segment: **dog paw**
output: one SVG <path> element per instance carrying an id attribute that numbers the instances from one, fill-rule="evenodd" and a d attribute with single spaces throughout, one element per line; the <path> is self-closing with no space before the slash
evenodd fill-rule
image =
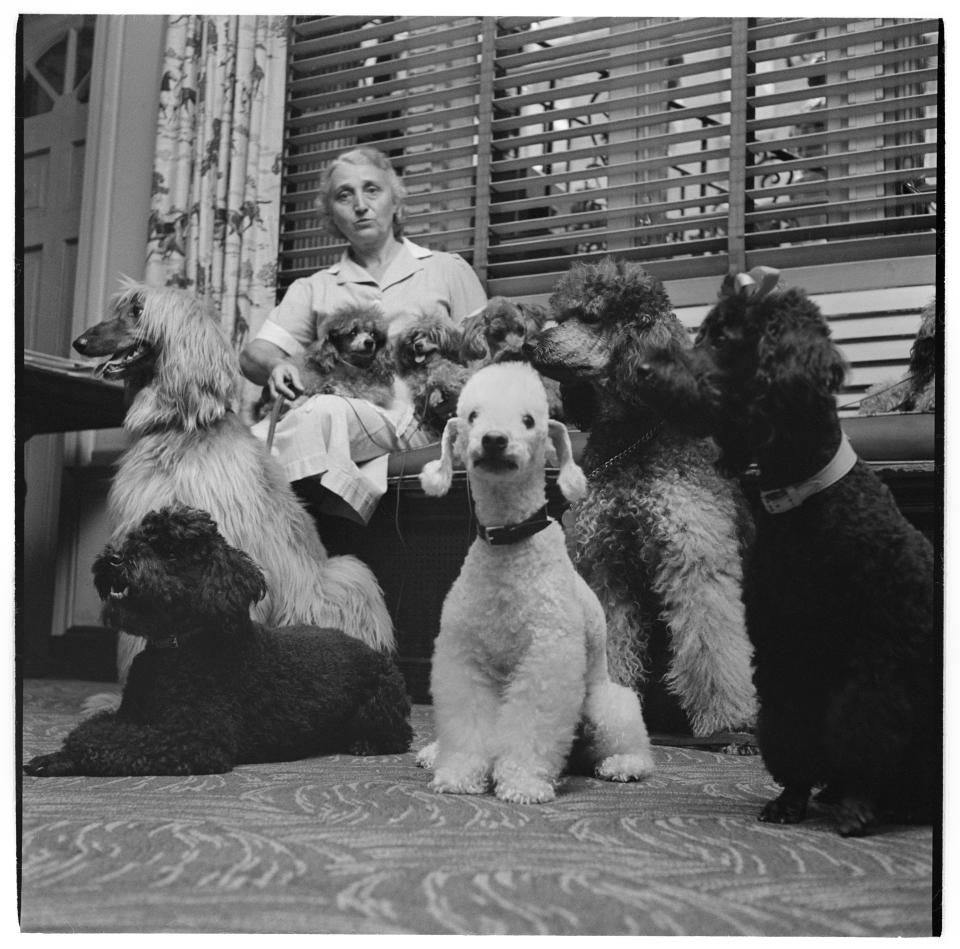
<path id="1" fill-rule="evenodd" d="M 434 777 L 430 784 L 431 789 L 439 793 L 480 795 L 488 791 L 488 781 L 485 776 L 477 775 L 462 777 L 447 776 L 441 773 Z"/>
<path id="2" fill-rule="evenodd" d="M 814 795 L 814 800 L 819 803 L 826 805 L 835 805 L 840 803 L 842 799 L 842 789 L 837 785 L 829 783 Z"/>
<path id="3" fill-rule="evenodd" d="M 640 780 L 652 774 L 655 769 L 653 757 L 649 752 L 639 752 L 637 753 L 612 755 L 604 759 L 596 766 L 595 773 L 597 777 L 608 781 L 625 782 Z"/>
<path id="4" fill-rule="evenodd" d="M 550 782 L 530 775 L 525 780 L 515 777 L 508 781 L 501 780 L 496 784 L 495 793 L 498 798 L 511 803 L 530 804 L 546 803 L 555 799 L 556 795 L 554 785 Z"/>
<path id="5" fill-rule="evenodd" d="M 777 798 L 767 803 L 762 809 L 758 819 L 763 822 L 785 824 L 799 823 L 804 820 L 806 813 L 806 797 L 801 798 L 784 792 Z"/>
<path id="6" fill-rule="evenodd" d="M 837 831 L 842 837 L 857 837 L 865 835 L 876 822 L 875 814 L 872 806 L 869 801 L 847 797 L 836 808 Z"/>
<path id="7" fill-rule="evenodd" d="M 428 770 L 434 770 L 437 754 L 438 743 L 434 741 L 425 746 L 416 753 L 415 762 L 418 767 Z"/>
<path id="8" fill-rule="evenodd" d="M 62 752 L 57 752 L 50 754 L 36 756 L 23 766 L 23 770 L 27 775 L 41 777 L 49 777 L 73 775 L 77 773 L 76 767 L 72 759 Z"/>

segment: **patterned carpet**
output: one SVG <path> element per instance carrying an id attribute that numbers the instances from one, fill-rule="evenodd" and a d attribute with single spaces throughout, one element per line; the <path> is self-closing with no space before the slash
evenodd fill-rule
<path id="1" fill-rule="evenodd" d="M 620 786 L 582 777 L 569 778 L 554 804 L 535 806 L 508 805 L 493 797 L 439 796 L 428 789 L 428 775 L 415 767 L 412 754 L 375 758 L 338 757 L 240 768 L 226 776 L 22 779 L 22 929 L 26 932 L 252 932 L 466 934 L 920 936 L 931 934 L 934 860 L 932 829 L 898 827 L 862 840 L 841 840 L 823 814 L 795 828 L 768 826 L 755 820 L 759 807 L 775 791 L 758 758 L 663 746 L 656 748 L 659 772 L 644 784 Z M 23 757 L 54 750 L 76 719 L 82 697 L 103 690 L 98 683 L 29 680 L 24 683 Z M 430 708 L 415 708 L 416 747 L 431 737 Z"/>

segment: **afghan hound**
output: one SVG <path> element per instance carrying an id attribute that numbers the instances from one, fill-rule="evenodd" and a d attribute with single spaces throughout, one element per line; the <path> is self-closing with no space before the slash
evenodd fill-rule
<path id="1" fill-rule="evenodd" d="M 215 313 L 192 292 L 174 288 L 154 288 L 131 283 L 113 300 L 111 316 L 79 336 L 72 345 L 81 355 L 109 357 L 98 369 L 105 378 L 124 380 L 128 406 L 123 425 L 134 441 L 121 460 L 108 494 L 108 510 L 112 526 L 111 545 L 118 545 L 151 511 L 179 503 L 209 512 L 229 543 L 248 554 L 267 577 L 267 594 L 254 609 L 254 619 L 269 627 L 303 624 L 338 628 L 378 650 L 389 652 L 394 648 L 393 626 L 381 590 L 372 571 L 354 556 L 329 557 L 312 521 L 277 464 L 234 409 L 241 379 L 238 358 L 222 331 Z M 118 643 L 118 671 L 121 684 L 144 640 L 121 634 Z"/>

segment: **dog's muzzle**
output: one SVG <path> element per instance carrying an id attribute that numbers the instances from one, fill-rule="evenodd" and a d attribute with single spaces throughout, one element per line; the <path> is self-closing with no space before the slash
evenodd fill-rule
<path id="1" fill-rule="evenodd" d="M 416 363 L 420 363 L 424 361 L 433 353 L 437 351 L 438 346 L 426 339 L 417 339 L 414 343 L 412 347 Z"/>
<path id="2" fill-rule="evenodd" d="M 489 472 L 515 471 L 519 468 L 518 463 L 506 454 L 510 439 L 504 434 L 499 432 L 488 432 L 483 435 L 481 441 L 481 450 L 473 458 L 474 467 Z"/>

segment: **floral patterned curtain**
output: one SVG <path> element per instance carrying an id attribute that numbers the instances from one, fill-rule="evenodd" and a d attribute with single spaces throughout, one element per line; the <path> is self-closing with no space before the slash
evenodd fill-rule
<path id="1" fill-rule="evenodd" d="M 170 16 L 159 102 L 158 128 L 145 279 L 149 285 L 174 285 L 190 288 L 210 298 L 221 311 L 223 324 L 238 349 L 257 330 L 275 303 L 287 35 L 286 16 Z"/>

